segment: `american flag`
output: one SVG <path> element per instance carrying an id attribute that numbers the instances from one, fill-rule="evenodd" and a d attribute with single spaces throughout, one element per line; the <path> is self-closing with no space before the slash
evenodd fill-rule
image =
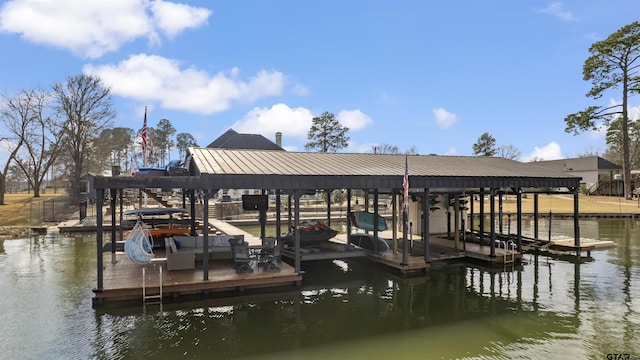
<path id="1" fill-rule="evenodd" d="M 146 161 L 147 141 L 147 108 L 145 105 L 145 109 L 143 127 L 141 133 L 141 150 L 143 157 L 144 161 Z"/>
<path id="2" fill-rule="evenodd" d="M 408 212 L 408 203 L 409 191 L 408 170 L 408 156 L 405 156 L 405 171 L 403 179 L 403 211 Z"/>

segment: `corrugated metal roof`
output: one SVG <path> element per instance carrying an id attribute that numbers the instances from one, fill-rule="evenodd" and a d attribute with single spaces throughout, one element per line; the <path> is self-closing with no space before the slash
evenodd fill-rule
<path id="1" fill-rule="evenodd" d="M 409 184 L 412 189 L 429 189 L 442 192 L 475 192 L 481 189 L 521 189 L 526 192 L 563 190 L 576 190 L 580 185 L 581 178 L 566 172 L 540 166 L 536 163 L 523 163 L 502 158 L 487 157 L 396 155 L 341 153 L 321 153 L 254 150 L 239 150 L 204 148 L 189 148 L 188 161 L 190 176 L 177 176 L 91 177 L 95 189 L 142 188 L 173 188 L 210 190 L 225 189 L 276 189 L 288 191 L 302 191 L 316 189 L 378 189 L 384 191 L 397 190 L 402 188 L 406 157 L 408 161 Z"/>
<path id="2" fill-rule="evenodd" d="M 310 176 L 314 177 L 308 185 L 318 186 L 320 176 L 324 181 L 333 177 L 358 177 L 363 184 L 374 184 L 391 183 L 404 175 L 405 163 L 405 155 L 349 153 L 328 153 L 238 150 L 202 148 L 189 148 L 193 162 L 191 168 L 196 175 L 207 176 L 220 180 L 228 175 L 237 181 L 253 183 L 257 174 L 268 184 L 267 178 L 297 177 L 298 182 Z M 431 184 L 428 178 L 455 178 L 458 183 L 457 187 L 476 186 L 481 179 L 500 179 L 505 185 L 516 179 L 527 179 L 526 186 L 579 186 L 579 177 L 531 163 L 524 163 L 504 158 L 426 155 L 407 155 L 409 176 L 414 179 L 422 178 L 416 185 L 425 187 Z M 537 185 L 535 179 L 544 179 Z M 300 183 L 300 188 L 304 188 L 306 184 Z M 465 178 L 474 180 L 465 183 Z M 282 188 L 292 188 L 292 184 Z M 394 178 L 382 181 L 386 177 Z M 356 184 L 352 180 L 348 185 Z M 491 186 L 489 181 L 486 186 Z"/>

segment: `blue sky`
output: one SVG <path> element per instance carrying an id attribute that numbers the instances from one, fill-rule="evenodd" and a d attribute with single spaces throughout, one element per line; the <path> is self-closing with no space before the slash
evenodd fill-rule
<path id="1" fill-rule="evenodd" d="M 203 147 L 230 128 L 243 133 L 259 133 L 273 140 L 277 131 L 283 132 L 283 146 L 288 150 L 303 151 L 312 117 L 327 111 L 336 115 L 342 124 L 350 128 L 350 152 L 369 152 L 377 143 L 396 145 L 402 152 L 414 146 L 420 154 L 472 155 L 472 146 L 485 131 L 495 138 L 498 146 L 513 145 L 522 152 L 522 162 L 535 158 L 549 160 L 605 151 L 603 131 L 574 135 L 565 133 L 564 117 L 592 105 L 605 105 L 622 100 L 620 94 L 612 91 L 596 102 L 585 96 L 591 85 L 582 79 L 582 67 L 592 43 L 603 39 L 625 25 L 637 20 L 639 5 L 636 0 L 580 0 L 559 2 L 526 0 L 446 1 L 303 0 L 191 1 L 116 0 L 110 1 L 60 0 L 15 0 L 0 2 L 0 91 L 10 94 L 29 87 L 47 86 L 83 72 L 100 76 L 111 88 L 118 115 L 113 125 L 141 129 L 145 105 L 148 109 L 148 124 L 154 127 L 161 118 L 169 119 L 178 132 L 190 132 Z M 639 98 L 631 98 L 632 115 L 638 119 Z"/>

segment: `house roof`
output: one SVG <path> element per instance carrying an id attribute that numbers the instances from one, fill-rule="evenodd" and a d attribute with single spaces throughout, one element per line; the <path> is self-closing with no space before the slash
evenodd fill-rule
<path id="1" fill-rule="evenodd" d="M 621 166 L 618 165 L 599 156 L 589 156 L 587 157 L 583 157 L 534 162 L 539 165 L 560 171 L 577 172 L 586 171 L 609 170 L 621 170 Z"/>
<path id="2" fill-rule="evenodd" d="M 207 148 L 241 149 L 266 150 L 284 150 L 281 147 L 259 134 L 241 134 L 231 129 L 229 129 L 219 137 L 207 146 Z"/>

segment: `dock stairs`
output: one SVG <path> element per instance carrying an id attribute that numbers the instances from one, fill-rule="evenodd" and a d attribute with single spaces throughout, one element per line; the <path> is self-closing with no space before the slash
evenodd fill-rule
<path id="1" fill-rule="evenodd" d="M 140 190 L 146 194 L 152 199 L 161 204 L 165 207 L 172 207 L 172 206 L 169 202 L 165 200 L 159 195 L 153 191 L 147 188 L 141 188 Z"/>

